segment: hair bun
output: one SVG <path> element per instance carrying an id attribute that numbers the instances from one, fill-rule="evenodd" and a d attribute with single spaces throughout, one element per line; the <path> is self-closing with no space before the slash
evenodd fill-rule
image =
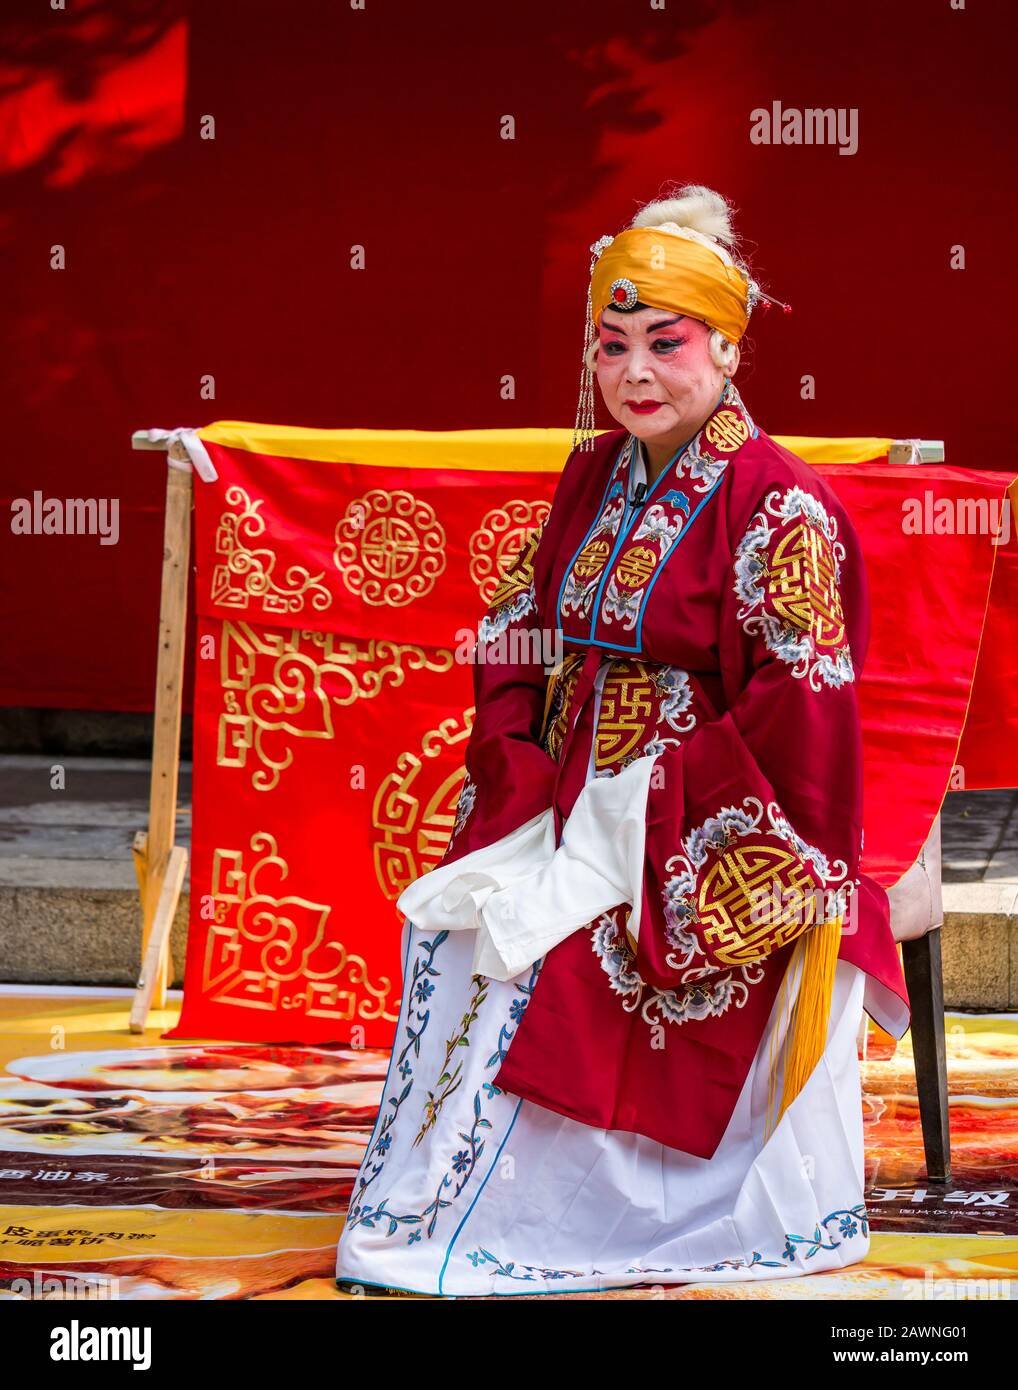
<path id="1" fill-rule="evenodd" d="M 671 196 L 647 203 L 636 215 L 630 225 L 634 227 L 655 227 L 670 223 L 713 238 L 727 248 L 735 246 L 735 235 L 732 227 L 730 205 L 724 197 L 714 190 L 702 185 L 688 184 L 677 189 Z"/>

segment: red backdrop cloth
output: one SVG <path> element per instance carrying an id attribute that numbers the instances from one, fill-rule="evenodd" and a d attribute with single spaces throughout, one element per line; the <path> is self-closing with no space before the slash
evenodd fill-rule
<path id="1" fill-rule="evenodd" d="M 976 673 L 951 788 L 965 789 L 1010 788 L 1018 786 L 1018 535 L 1016 531 L 1018 488 L 1011 486 L 1010 536 L 1007 543 L 995 548 L 993 576 Z"/>
<path id="2" fill-rule="evenodd" d="M 183 1015 L 171 1037 L 389 1042 L 399 987 L 397 896 L 405 885 L 440 860 L 452 828 L 472 716 L 470 666 L 451 657 L 457 634 L 473 628 L 491 597 L 492 513 L 523 501 L 535 518 L 554 493 L 558 474 L 310 463 L 209 444 L 220 481 L 195 484 L 196 599 L 198 610 L 191 915 Z M 869 577 L 872 627 L 860 694 L 864 718 L 865 780 L 863 870 L 887 887 L 914 861 L 947 789 L 969 700 L 991 575 L 1013 575 L 985 534 L 908 536 L 902 529 L 902 502 L 928 489 L 935 498 L 1002 497 L 1013 476 L 944 467 L 892 467 L 886 464 L 819 466 L 846 506 L 860 535 Z M 353 563 L 336 564 L 337 537 L 369 492 L 413 491 L 418 528 L 443 527 L 446 563 L 430 589 L 407 603 L 365 603 Z M 1003 700 L 996 724 L 972 733 L 973 757 L 992 767 L 992 747 L 1004 728 L 1018 729 L 1017 686 L 999 674 L 986 675 Z M 1015 657 L 991 630 L 982 637 L 982 660 L 996 656 L 1007 671 Z M 245 516 L 265 522 L 251 535 L 237 521 Z M 429 549 L 422 544 L 413 574 L 422 571 Z"/>
<path id="3" fill-rule="evenodd" d="M 1013 473 L 978 472 L 945 466 L 891 467 L 887 464 L 859 470 L 843 464 L 820 468 L 848 508 L 863 540 L 871 588 L 871 645 L 860 688 L 865 750 L 865 869 L 886 887 L 896 881 L 914 861 L 949 788 L 956 763 L 971 756 L 973 787 L 1018 785 L 1018 646 L 1011 640 L 1014 619 L 1005 609 L 1015 581 L 1016 537 L 998 547 L 987 533 L 910 535 L 903 528 L 902 501 L 918 497 L 935 517 L 937 504 L 973 500 L 1000 506 L 1014 480 Z M 967 732 L 965 752 L 959 751 L 978 660 L 981 723 Z M 996 710 L 987 709 L 987 696 L 996 700 Z M 988 606 L 990 591 L 1000 596 Z"/>

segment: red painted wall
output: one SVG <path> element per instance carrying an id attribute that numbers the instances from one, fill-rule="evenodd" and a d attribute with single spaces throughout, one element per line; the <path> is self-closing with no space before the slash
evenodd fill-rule
<path id="1" fill-rule="evenodd" d="M 952 464 L 1011 467 L 1015 203 L 1009 6 L 994 0 L 952 9 L 947 0 L 749 3 L 520 0 L 497 6 L 459 0 L 368 0 L 362 12 L 341 1 L 68 0 L 66 13 L 11 0 L 0 18 L 0 123 L 6 382 L 0 499 L 31 495 L 120 498 L 120 543 L 102 547 L 95 538 L 3 534 L 0 580 L 0 704 L 143 710 L 152 708 L 165 469 L 162 456 L 131 452 L 132 429 L 242 418 L 340 428 L 572 425 L 590 241 L 623 225 L 669 179 L 705 181 L 731 197 L 761 281 L 795 312 L 756 316 L 738 382 L 749 407 L 769 432 L 944 437 Z M 751 111 L 773 103 L 858 109 L 858 150 L 750 143 Z M 49 268 L 52 245 L 66 246 L 66 270 Z M 349 268 L 351 245 L 365 246 L 366 270 Z M 950 269 L 950 247 L 964 245 L 967 269 Z M 803 375 L 816 378 L 816 400 L 800 398 Z M 516 139 L 500 139 L 502 116 L 515 117 Z M 215 117 L 215 141 L 199 138 L 203 116 Z M 516 399 L 500 399 L 505 373 L 516 378 Z M 202 376 L 215 378 L 215 400 L 200 398 Z"/>

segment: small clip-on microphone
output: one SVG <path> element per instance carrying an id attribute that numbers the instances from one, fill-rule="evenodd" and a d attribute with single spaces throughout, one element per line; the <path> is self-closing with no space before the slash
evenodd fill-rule
<path id="1" fill-rule="evenodd" d="M 634 492 L 630 499 L 630 505 L 635 506 L 641 503 L 647 491 L 647 483 L 641 481 L 635 485 Z"/>

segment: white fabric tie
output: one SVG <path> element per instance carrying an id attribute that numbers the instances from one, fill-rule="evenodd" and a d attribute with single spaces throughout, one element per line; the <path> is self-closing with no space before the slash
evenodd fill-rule
<path id="1" fill-rule="evenodd" d="M 152 428 L 145 432 L 151 443 L 180 443 L 189 456 L 187 461 L 175 459 L 168 454 L 167 460 L 170 467 L 183 471 L 195 471 L 204 482 L 211 483 L 218 480 L 218 473 L 204 444 L 194 429 L 185 427 L 178 427 L 171 430 Z"/>

